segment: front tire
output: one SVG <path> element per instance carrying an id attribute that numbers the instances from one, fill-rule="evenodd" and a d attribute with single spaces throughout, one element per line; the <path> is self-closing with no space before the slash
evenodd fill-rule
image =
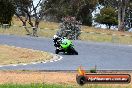
<path id="1" fill-rule="evenodd" d="M 58 54 L 59 52 L 59 50 L 57 48 L 55 51 L 55 54 Z"/>

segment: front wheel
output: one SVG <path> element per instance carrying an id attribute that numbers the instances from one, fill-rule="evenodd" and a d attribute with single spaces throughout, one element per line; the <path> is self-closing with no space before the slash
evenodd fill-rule
<path id="1" fill-rule="evenodd" d="M 58 54 L 59 52 L 59 50 L 57 48 L 55 51 L 55 54 Z"/>

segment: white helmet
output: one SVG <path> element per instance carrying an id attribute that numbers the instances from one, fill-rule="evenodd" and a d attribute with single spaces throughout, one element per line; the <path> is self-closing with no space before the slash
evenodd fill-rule
<path id="1" fill-rule="evenodd" d="M 58 36 L 56 35 L 54 35 L 53 38 L 54 39 L 58 38 Z"/>

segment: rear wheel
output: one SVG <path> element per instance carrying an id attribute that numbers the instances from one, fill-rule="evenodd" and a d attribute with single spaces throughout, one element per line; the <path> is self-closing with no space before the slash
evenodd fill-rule
<path id="1" fill-rule="evenodd" d="M 70 53 L 74 55 L 78 55 L 78 52 L 72 47 L 71 46 L 70 50 L 71 48 Z"/>
<path id="2" fill-rule="evenodd" d="M 77 55 L 78 55 L 78 53 L 75 49 L 74 51 L 74 54 Z"/>

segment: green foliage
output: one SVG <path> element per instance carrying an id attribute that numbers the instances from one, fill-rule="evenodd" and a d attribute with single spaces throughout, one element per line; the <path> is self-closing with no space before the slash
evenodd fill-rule
<path id="1" fill-rule="evenodd" d="M 15 6 L 13 5 L 13 1 L 11 0 L 0 0 L 0 24 L 11 24 L 11 21 L 13 16 L 15 12 Z"/>
<path id="2" fill-rule="evenodd" d="M 16 7 L 16 13 L 21 16 L 24 16 L 25 18 L 25 12 L 28 12 L 28 10 L 31 6 L 31 4 L 32 0 L 13 0 Z"/>
<path id="3" fill-rule="evenodd" d="M 105 24 L 105 25 L 109 27 L 107 28 L 109 28 L 114 25 L 117 25 L 118 23 L 118 19 L 117 21 L 118 17 L 117 19 L 117 13 L 115 9 L 111 7 L 105 7 L 100 10 L 100 14 L 96 14 L 96 16 L 95 21 L 101 24 Z"/>
<path id="4" fill-rule="evenodd" d="M 96 73 L 96 69 L 90 69 L 90 73 Z"/>
<path id="5" fill-rule="evenodd" d="M 61 21 L 61 18 L 68 16 L 72 16 L 77 18 L 77 20 L 81 20 L 82 22 L 82 24 L 90 26 L 92 25 L 92 12 L 95 8 L 97 4 L 98 0 L 48 0 L 43 4 L 45 4 L 44 7 L 41 7 L 45 9 L 45 10 L 49 8 L 53 9 L 46 15 L 52 18 L 51 19 L 51 21 L 55 21 L 52 19 L 53 16 L 53 18 L 57 18 L 57 21 Z"/>
<path id="6" fill-rule="evenodd" d="M 81 33 L 80 30 L 81 32 L 81 23 L 77 21 L 75 17 L 68 17 L 70 16 L 63 18 L 63 21 L 60 25 L 60 29 L 57 33 L 58 36 L 63 37 L 68 37 L 66 38 L 74 40 L 78 39 L 78 38 Z"/>

